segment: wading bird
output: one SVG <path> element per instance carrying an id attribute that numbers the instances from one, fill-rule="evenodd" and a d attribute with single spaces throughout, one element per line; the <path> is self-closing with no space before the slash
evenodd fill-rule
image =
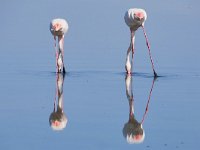
<path id="1" fill-rule="evenodd" d="M 54 47 L 55 45 L 56 55 L 56 72 L 60 73 L 62 73 L 60 72 L 65 73 L 64 60 L 64 37 L 65 33 L 68 31 L 68 24 L 66 20 L 62 19 L 58 19 L 60 18 L 56 19 L 53 19 L 50 24 L 50 30 L 53 36 L 54 36 L 55 43 Z M 58 51 L 57 49 L 56 42 L 56 38 L 58 38 Z"/>
<path id="2" fill-rule="evenodd" d="M 151 54 L 150 47 L 146 33 L 144 28 L 144 24 L 147 18 L 147 15 L 144 9 L 135 8 L 131 8 L 126 12 L 124 17 L 125 21 L 125 22 L 130 29 L 131 33 L 131 40 L 130 45 L 127 52 L 126 62 L 125 66 L 127 73 L 127 74 L 131 74 L 133 59 L 134 52 L 135 34 L 136 30 L 140 27 L 142 27 L 146 41 L 146 44 L 149 51 L 150 61 L 151 59 L 152 68 L 154 73 L 154 77 L 157 77 L 157 73 L 155 71 L 153 61 Z M 132 50 L 132 63 L 130 60 L 130 54 Z"/>

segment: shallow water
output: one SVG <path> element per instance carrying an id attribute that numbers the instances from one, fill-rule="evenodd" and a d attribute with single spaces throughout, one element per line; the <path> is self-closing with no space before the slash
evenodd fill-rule
<path id="1" fill-rule="evenodd" d="M 170 149 L 198 149 L 199 145 L 200 132 L 199 87 L 200 83 L 199 58 L 199 30 L 194 30 L 194 24 L 199 27 L 200 19 L 197 12 L 198 1 L 173 1 L 159 2 L 155 1 L 145 2 L 113 1 L 115 0 L 94 2 L 90 0 L 68 1 L 59 1 L 53 2 L 46 0 L 41 2 L 20 0 L 22 1 L 8 1 L 0 2 L 0 16 L 5 20 L 0 25 L 2 32 L 0 48 L 1 52 L 0 59 L 0 90 L 0 118 L 2 122 L 0 126 L 0 145 L 2 149 L 53 149 L 57 148 L 80 149 Z M 136 42 L 136 50 L 134 64 L 134 73 L 130 81 L 133 102 L 131 106 L 126 89 L 128 81 L 125 73 L 124 66 L 126 51 L 129 44 L 129 31 L 124 22 L 123 17 L 126 10 L 132 6 L 146 8 L 148 15 L 146 25 L 147 33 L 151 44 L 151 48 L 156 70 L 160 77 L 156 79 L 152 89 L 153 75 L 143 35 L 141 30 L 137 31 Z M 48 29 L 50 20 L 59 16 L 66 18 L 69 23 L 69 32 L 65 38 L 65 64 L 68 69 L 63 81 L 55 72 L 55 63 L 53 43 L 53 38 Z M 134 119 L 142 124 L 145 135 L 143 142 L 139 144 L 129 144 L 123 131 L 130 118 L 130 107 L 134 110 Z M 67 117 L 66 127 L 60 131 L 53 130 L 49 124 L 50 115 L 57 109 L 58 99 L 62 101 L 63 115 Z"/>

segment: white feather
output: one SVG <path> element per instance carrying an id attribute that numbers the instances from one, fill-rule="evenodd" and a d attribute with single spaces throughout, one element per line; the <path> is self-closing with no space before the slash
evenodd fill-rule
<path id="1" fill-rule="evenodd" d="M 56 18 L 58 19 L 53 19 L 50 24 L 50 29 L 51 33 L 55 36 L 63 35 L 67 32 L 69 27 L 67 21 L 64 19 Z M 54 28 L 54 24 L 55 25 L 58 24 L 60 25 L 60 30 L 56 31 Z"/>
<path id="2" fill-rule="evenodd" d="M 135 31 L 142 25 L 144 25 L 145 20 L 146 22 L 147 16 L 146 11 L 144 9 L 136 8 L 132 8 L 128 10 L 127 10 L 124 17 L 125 21 L 128 27 L 129 26 L 130 28 L 134 28 L 135 30 Z M 135 14 L 136 14 L 138 13 L 142 13 L 143 15 L 144 16 L 142 20 L 140 20 L 140 21 L 135 18 Z"/>

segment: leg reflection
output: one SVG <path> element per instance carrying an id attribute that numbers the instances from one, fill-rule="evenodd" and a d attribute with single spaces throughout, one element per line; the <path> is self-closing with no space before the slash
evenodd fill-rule
<path id="1" fill-rule="evenodd" d="M 68 120 L 67 119 L 66 115 L 64 114 L 63 107 L 63 86 L 65 74 L 59 73 L 57 73 L 56 76 L 56 92 L 54 102 L 54 109 L 52 113 L 50 114 L 49 121 L 50 125 L 53 130 L 63 130 L 66 126 Z M 56 103 L 58 100 L 57 109 L 56 111 Z"/>
<path id="2" fill-rule="evenodd" d="M 126 92 L 127 98 L 129 102 L 129 119 L 127 123 L 125 123 L 123 130 L 123 134 L 129 144 L 140 143 L 142 143 L 144 140 L 145 136 L 145 132 L 142 125 L 144 121 L 145 117 L 147 113 L 150 100 L 152 91 L 153 89 L 155 78 L 153 80 L 152 85 L 148 99 L 144 115 L 143 116 L 142 121 L 140 122 L 137 120 L 136 119 L 134 113 L 134 99 L 132 89 L 132 76 L 127 74 L 125 79 L 126 87 Z"/>

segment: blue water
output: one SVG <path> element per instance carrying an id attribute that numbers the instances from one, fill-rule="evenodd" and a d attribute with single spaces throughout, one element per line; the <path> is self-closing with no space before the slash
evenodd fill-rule
<path id="1" fill-rule="evenodd" d="M 53 149 L 57 148 L 80 149 L 99 149 L 103 150 L 114 149 L 180 149 L 185 150 L 199 148 L 198 140 L 200 136 L 200 116 L 199 103 L 200 75 L 199 31 L 200 19 L 197 11 L 199 4 L 198 0 L 172 1 L 158 2 L 154 0 L 150 2 L 140 2 L 116 0 L 103 1 L 82 0 L 66 1 L 62 0 L 54 1 L 33 1 L 25 0 L 13 1 L 9 0 L 0 2 L 0 16 L 2 20 L 0 24 L 1 31 L 0 44 L 1 53 L 0 58 L 0 98 L 0 117 L 1 121 L 0 138 L 0 149 Z M 125 11 L 131 7 L 140 7 L 146 9 L 148 16 L 145 26 L 150 43 L 156 70 L 161 77 L 156 78 L 143 125 L 145 133 L 145 140 L 139 144 L 129 144 L 123 134 L 123 129 L 129 118 L 129 102 L 126 95 L 125 72 L 124 66 L 126 53 L 129 43 L 129 29 L 125 24 L 123 18 Z M 55 55 L 53 38 L 49 31 L 49 21 L 56 17 L 65 18 L 69 24 L 69 31 L 65 38 L 65 64 L 67 72 L 63 84 L 63 111 L 68 121 L 65 128 L 61 131 L 53 131 L 49 124 L 49 118 L 54 108 L 54 102 L 56 95 Z M 153 75 L 144 37 L 141 29 L 136 32 L 136 49 L 134 63 L 134 74 L 132 78 L 132 91 L 134 99 L 134 114 L 137 121 L 141 122 L 147 105 L 149 93 L 153 82 Z"/>

